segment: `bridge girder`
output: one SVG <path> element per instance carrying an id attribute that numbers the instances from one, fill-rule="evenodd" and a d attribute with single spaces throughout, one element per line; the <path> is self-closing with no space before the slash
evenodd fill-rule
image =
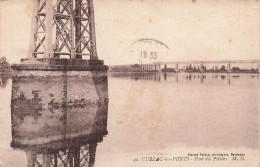
<path id="1" fill-rule="evenodd" d="M 63 55 L 69 55 L 70 58 L 74 59 L 78 58 L 80 59 L 84 56 L 89 56 L 91 60 L 98 60 L 96 49 L 95 27 L 94 18 L 94 13 L 93 0 L 33 0 L 33 10 L 31 34 L 32 34 L 31 38 L 30 47 L 29 51 L 28 58 L 39 58 L 41 55 L 45 58 L 58 58 Z"/>

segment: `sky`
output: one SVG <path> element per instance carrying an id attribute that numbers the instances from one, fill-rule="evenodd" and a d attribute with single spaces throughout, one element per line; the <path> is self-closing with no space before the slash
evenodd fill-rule
<path id="1" fill-rule="evenodd" d="M 246 60 L 259 59 L 259 0 L 196 0 L 195 3 L 190 0 L 94 0 L 95 18 L 96 27 L 97 49 L 99 59 L 104 60 L 106 65 L 126 64 L 138 62 L 139 55 L 129 54 L 133 42 L 139 39 L 146 38 L 151 38 L 162 42 L 169 47 L 169 53 L 160 55 L 157 61 L 176 61 L 199 60 Z M 21 58 L 26 58 L 29 47 L 31 19 L 31 6 L 32 0 L 0 0 L 0 52 L 1 56 L 6 56 L 11 63 L 18 63 Z"/>

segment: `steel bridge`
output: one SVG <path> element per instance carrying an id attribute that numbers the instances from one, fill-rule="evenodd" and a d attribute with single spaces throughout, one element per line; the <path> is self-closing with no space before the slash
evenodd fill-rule
<path id="1" fill-rule="evenodd" d="M 91 60 L 98 60 L 96 49 L 95 26 L 94 17 L 94 13 L 93 0 L 33 0 L 33 6 L 31 34 L 31 38 L 30 47 L 29 51 L 28 58 L 37 58 L 41 55 L 45 58 L 59 58 L 63 55 L 69 55 L 70 58 L 74 59 L 78 58 L 80 59 L 84 56 L 90 56 Z"/>
<path id="2" fill-rule="evenodd" d="M 183 64 L 188 65 L 199 65 L 200 72 L 201 72 L 205 71 L 203 67 L 208 64 L 215 64 L 213 65 L 220 64 L 218 65 L 223 64 L 227 67 L 227 72 L 230 73 L 231 71 L 231 64 L 257 64 L 258 66 L 257 68 L 259 69 L 259 60 L 220 60 L 216 61 L 176 61 L 160 62 L 156 62 L 149 64 L 140 64 L 138 65 L 140 69 L 140 70 L 147 71 L 161 71 L 162 69 L 161 65 L 162 66 L 163 64 L 164 68 L 167 68 L 167 65 L 175 65 L 175 70 L 177 73 L 180 69 L 179 70 L 179 65 Z M 134 65 L 113 65 L 115 66 L 110 66 L 110 69 L 119 69 L 117 70 L 124 69 L 129 69 Z"/>
<path id="3" fill-rule="evenodd" d="M 199 68 L 202 73 L 204 70 L 203 66 L 204 67 L 207 64 L 225 64 L 225 65 L 227 68 L 227 72 L 230 73 L 231 71 L 231 64 L 257 64 L 259 70 L 259 60 L 220 60 L 216 61 L 180 61 L 164 62 L 155 62 L 154 65 L 156 69 L 156 65 L 157 66 L 165 65 L 163 66 L 167 68 L 167 65 L 174 64 L 175 66 L 175 71 L 178 72 L 179 70 L 179 64 L 190 64 L 194 65 L 195 64 L 199 64 L 200 66 Z"/>
<path id="4" fill-rule="evenodd" d="M 259 60 L 219 60 L 217 61 L 177 61 L 161 62 L 156 62 L 153 64 L 158 64 L 162 65 L 167 64 L 176 64 L 174 65 L 179 64 L 230 64 L 228 63 L 237 64 L 242 64 L 247 63 L 245 64 L 254 63 L 258 63 L 259 65 Z"/>
<path id="5" fill-rule="evenodd" d="M 68 71 L 91 71 L 95 70 L 104 71 L 108 70 L 104 64 L 103 60 L 99 60 L 97 56 L 94 14 L 94 7 L 93 0 L 32 0 L 32 19 L 29 50 L 27 59 L 21 59 L 21 63 L 13 65 L 11 69 L 18 70 L 43 70 L 48 71 L 52 70 L 61 71 L 67 70 Z"/>

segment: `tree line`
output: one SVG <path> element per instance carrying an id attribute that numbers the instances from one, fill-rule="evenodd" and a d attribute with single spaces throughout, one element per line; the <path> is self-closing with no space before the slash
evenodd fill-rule
<path id="1" fill-rule="evenodd" d="M 0 66 L 5 67 L 9 67 L 10 65 L 7 61 L 6 57 L 0 57 Z"/>

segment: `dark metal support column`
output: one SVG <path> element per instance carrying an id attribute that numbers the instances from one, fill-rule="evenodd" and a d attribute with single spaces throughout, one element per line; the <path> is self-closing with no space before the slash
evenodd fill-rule
<path id="1" fill-rule="evenodd" d="M 81 8 L 82 0 L 75 0 L 75 29 L 76 43 L 80 41 L 81 39 Z M 76 59 L 82 59 L 82 55 L 78 54 L 77 53 L 81 53 L 81 44 L 80 42 L 76 49 L 76 55 Z"/>
<path id="2" fill-rule="evenodd" d="M 95 28 L 94 13 L 94 9 L 93 0 L 88 0 L 88 5 L 90 20 L 90 32 L 91 44 L 91 48 L 92 52 L 90 58 L 90 60 L 98 60 L 97 52 L 96 47 L 96 43 Z"/>

